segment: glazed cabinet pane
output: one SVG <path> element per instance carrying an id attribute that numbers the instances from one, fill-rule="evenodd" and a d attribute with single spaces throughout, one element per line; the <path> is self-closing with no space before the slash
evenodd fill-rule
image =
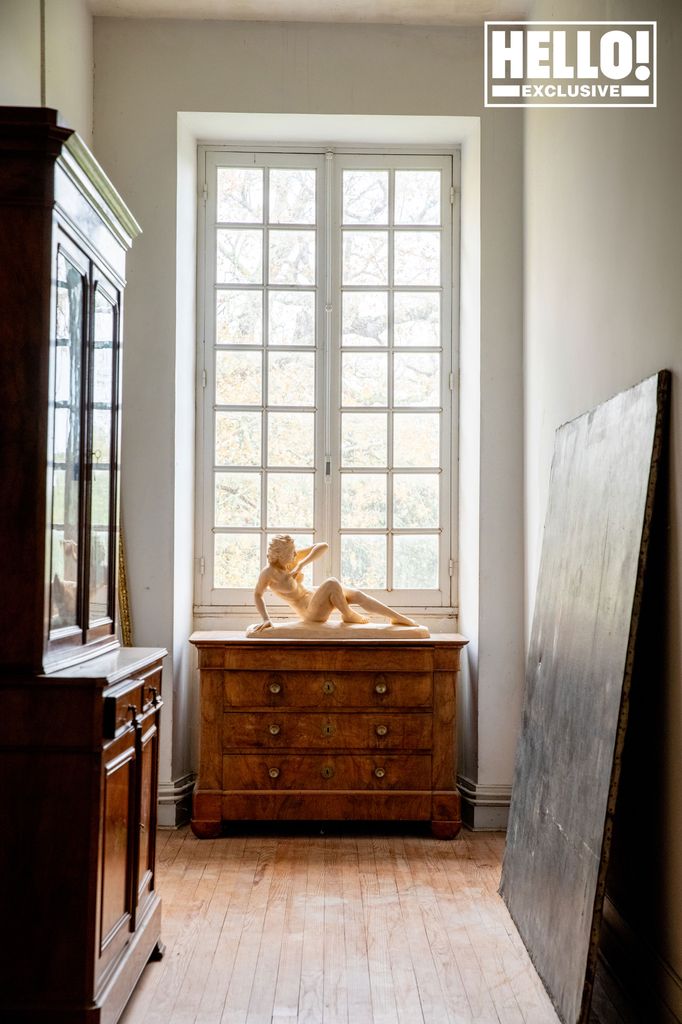
<path id="1" fill-rule="evenodd" d="M 97 286 L 94 293 L 94 311 L 91 350 L 91 371 L 90 382 L 91 478 L 89 528 L 89 626 L 111 615 L 111 571 L 113 550 L 112 531 L 115 527 L 112 518 L 112 503 L 114 495 L 114 475 L 116 454 L 115 437 L 115 371 L 117 316 L 115 303 Z"/>
<path id="2" fill-rule="evenodd" d="M 56 312 L 51 465 L 52 483 L 51 582 L 50 630 L 54 631 L 78 625 L 78 612 L 80 524 L 81 444 L 82 432 L 81 411 L 83 331 L 86 312 L 87 278 L 77 264 L 60 247 L 56 261 Z"/>

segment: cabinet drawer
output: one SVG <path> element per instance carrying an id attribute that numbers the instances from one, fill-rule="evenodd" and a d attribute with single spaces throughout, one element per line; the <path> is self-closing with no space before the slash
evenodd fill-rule
<path id="1" fill-rule="evenodd" d="M 367 713 L 310 713 L 302 714 L 274 709 L 270 712 L 245 713 L 233 712 L 223 715 L 223 750 L 242 750 L 246 748 L 279 749 L 287 748 L 332 749 L 397 749 L 403 751 L 431 750 L 432 719 L 429 714 Z"/>
<path id="2" fill-rule="evenodd" d="M 433 649 L 421 642 L 414 646 L 394 642 L 386 644 L 375 643 L 357 644 L 353 641 L 343 644 L 333 641 L 327 645 L 307 644 L 298 645 L 289 641 L 277 643 L 266 640 L 248 640 L 235 646 L 229 645 L 199 647 L 199 668 L 204 669 L 222 668 L 232 670 L 255 670 L 276 671 L 281 669 L 307 671 L 371 672 L 379 664 L 385 672 L 432 672 L 434 665 Z"/>
<path id="3" fill-rule="evenodd" d="M 153 670 L 125 680 L 111 687 L 104 695 L 103 726 L 103 735 L 105 739 L 112 739 L 131 721 L 133 713 L 130 709 L 135 707 L 135 715 L 147 710 L 158 701 L 161 690 L 161 668 L 154 668 Z"/>
<path id="4" fill-rule="evenodd" d="M 432 678 L 430 673 L 364 672 L 345 673 L 336 671 L 318 672 L 289 671 L 285 672 L 240 671 L 224 673 L 224 700 L 227 707 L 337 708 L 360 707 L 430 707 L 432 695 Z"/>
<path id="5" fill-rule="evenodd" d="M 407 755 L 375 753 L 350 755 L 340 754 L 287 754 L 274 752 L 250 755 L 238 754 L 223 755 L 223 791 L 239 790 L 423 790 L 431 787 L 431 757 L 426 754 L 411 754 Z"/>

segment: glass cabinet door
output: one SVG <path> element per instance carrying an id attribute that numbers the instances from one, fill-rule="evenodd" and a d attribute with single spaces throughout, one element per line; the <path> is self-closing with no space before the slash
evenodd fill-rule
<path id="1" fill-rule="evenodd" d="M 116 293 L 108 290 L 101 280 L 97 280 L 94 286 L 89 388 L 90 478 L 88 518 L 89 542 L 88 589 L 88 628 L 110 625 L 114 617 L 113 599 L 116 540 L 116 471 L 117 449 L 116 436 L 117 414 L 117 357 L 118 307 Z"/>
<path id="2" fill-rule="evenodd" d="M 83 357 L 83 335 L 86 311 L 87 287 L 87 265 L 79 267 L 77 256 L 66 252 L 60 247 L 57 252 L 56 269 L 56 317 L 51 466 L 52 483 L 51 576 L 50 631 L 63 637 L 80 630 L 80 604 L 81 454 L 83 427 L 81 419 Z"/>

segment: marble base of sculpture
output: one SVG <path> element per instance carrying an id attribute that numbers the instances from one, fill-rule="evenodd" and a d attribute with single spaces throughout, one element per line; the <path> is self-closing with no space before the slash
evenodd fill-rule
<path id="1" fill-rule="evenodd" d="M 366 624 L 345 623 L 339 619 L 322 623 L 306 623 L 299 620 L 290 620 L 275 624 L 264 630 L 255 633 L 257 624 L 249 626 L 245 632 L 246 637 L 254 640 L 281 639 L 305 639 L 316 640 L 339 639 L 347 640 L 390 639 L 401 640 L 405 639 L 428 638 L 430 634 L 428 627 L 420 625 L 410 626 L 371 622 Z"/>

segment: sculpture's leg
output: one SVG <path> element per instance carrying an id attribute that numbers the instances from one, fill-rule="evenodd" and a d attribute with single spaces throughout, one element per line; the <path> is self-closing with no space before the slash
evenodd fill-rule
<path id="1" fill-rule="evenodd" d="M 332 578 L 327 580 L 315 591 L 308 608 L 308 614 L 305 621 L 326 621 L 333 607 L 340 611 L 343 621 L 349 623 L 367 623 L 368 619 L 353 610 L 348 603 L 343 587 L 338 580 Z"/>
<path id="2" fill-rule="evenodd" d="M 348 602 L 359 605 L 364 609 L 387 618 L 394 624 L 410 626 L 418 625 L 415 621 L 384 604 L 378 600 L 371 597 L 365 594 L 361 591 L 353 591 L 345 590 L 345 597 Z"/>

